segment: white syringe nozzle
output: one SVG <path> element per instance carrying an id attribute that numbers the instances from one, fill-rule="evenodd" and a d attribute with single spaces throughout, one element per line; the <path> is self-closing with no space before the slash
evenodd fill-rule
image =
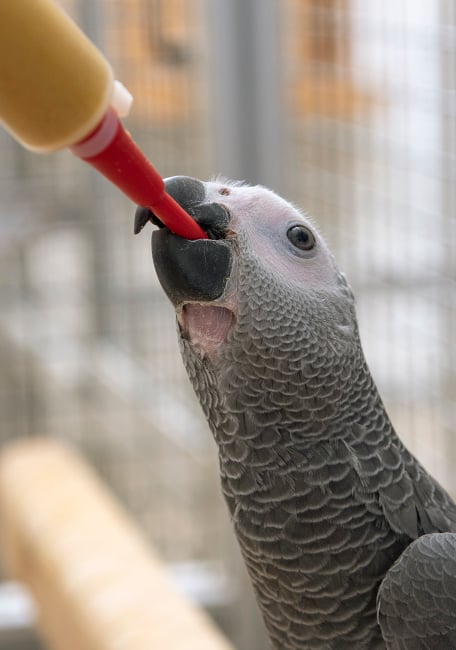
<path id="1" fill-rule="evenodd" d="M 111 105 L 115 110 L 118 116 L 122 118 L 128 116 L 133 102 L 133 96 L 123 84 L 119 81 L 115 79 L 113 86 L 113 93 L 111 103 Z"/>

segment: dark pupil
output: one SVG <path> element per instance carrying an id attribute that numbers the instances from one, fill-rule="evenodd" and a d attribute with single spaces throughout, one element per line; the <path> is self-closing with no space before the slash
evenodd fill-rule
<path id="1" fill-rule="evenodd" d="M 303 250 L 310 250 L 314 245 L 314 238 L 310 231 L 306 228 L 302 226 L 294 226 L 289 229 L 288 233 L 288 237 L 293 244 L 297 247 Z"/>

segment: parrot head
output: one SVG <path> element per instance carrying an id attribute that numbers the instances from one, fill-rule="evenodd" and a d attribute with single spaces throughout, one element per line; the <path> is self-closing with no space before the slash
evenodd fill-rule
<path id="1" fill-rule="evenodd" d="M 300 356 L 299 348 L 304 340 L 314 339 L 321 328 L 325 329 L 325 338 L 335 346 L 344 346 L 353 335 L 356 323 L 353 310 L 353 299 L 344 277 L 337 269 L 332 256 L 321 235 L 307 217 L 290 203 L 264 187 L 223 180 L 205 182 L 185 176 L 177 176 L 165 180 L 166 190 L 198 223 L 208 233 L 208 238 L 190 241 L 173 234 L 146 208 L 139 208 L 136 215 L 135 232 L 139 232 L 148 219 L 160 227 L 152 235 L 153 259 L 160 283 L 175 308 L 184 354 L 194 357 L 195 363 L 217 367 L 226 365 L 229 347 L 254 348 L 260 345 L 262 358 L 276 357 L 279 349 L 288 347 L 291 358 L 296 361 Z"/>

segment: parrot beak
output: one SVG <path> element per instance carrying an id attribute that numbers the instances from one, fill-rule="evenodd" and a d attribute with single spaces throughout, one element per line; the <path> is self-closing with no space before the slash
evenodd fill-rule
<path id="1" fill-rule="evenodd" d="M 149 209 L 137 208 L 135 220 L 135 233 L 140 231 L 149 220 L 160 228 L 152 233 L 152 255 L 158 278 L 166 294 L 176 309 L 190 302 L 211 302 L 221 297 L 224 292 L 232 268 L 232 249 L 224 238 L 231 218 L 225 207 L 217 203 L 205 203 L 206 192 L 204 183 L 196 179 L 183 176 L 176 176 L 165 180 L 166 191 L 192 216 L 208 235 L 209 239 L 187 240 L 170 232 Z"/>
<path id="2" fill-rule="evenodd" d="M 206 302 L 213 301 L 220 297 L 223 293 L 230 274 L 232 259 L 231 250 L 226 242 L 219 240 L 187 240 L 173 234 L 167 229 L 160 229 L 152 234 L 152 255 L 158 278 L 166 294 L 176 308 L 187 302 Z"/>

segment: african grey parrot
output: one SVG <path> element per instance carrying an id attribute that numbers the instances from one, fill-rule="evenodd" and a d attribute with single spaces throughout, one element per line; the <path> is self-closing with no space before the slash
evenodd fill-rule
<path id="1" fill-rule="evenodd" d="M 367 365 L 360 344 L 352 292 L 318 231 L 297 208 L 263 187 L 216 180 L 209 182 L 179 176 L 166 180 L 166 189 L 208 233 L 209 239 L 189 241 L 172 234 L 145 207 L 137 210 L 135 228 L 138 232 L 149 219 L 161 227 L 152 234 L 153 258 L 160 282 L 176 310 L 179 340 L 185 366 L 218 446 L 222 489 L 273 647 L 280 650 L 456 649 L 456 535 L 456 504 L 400 442 L 390 422 Z"/>

